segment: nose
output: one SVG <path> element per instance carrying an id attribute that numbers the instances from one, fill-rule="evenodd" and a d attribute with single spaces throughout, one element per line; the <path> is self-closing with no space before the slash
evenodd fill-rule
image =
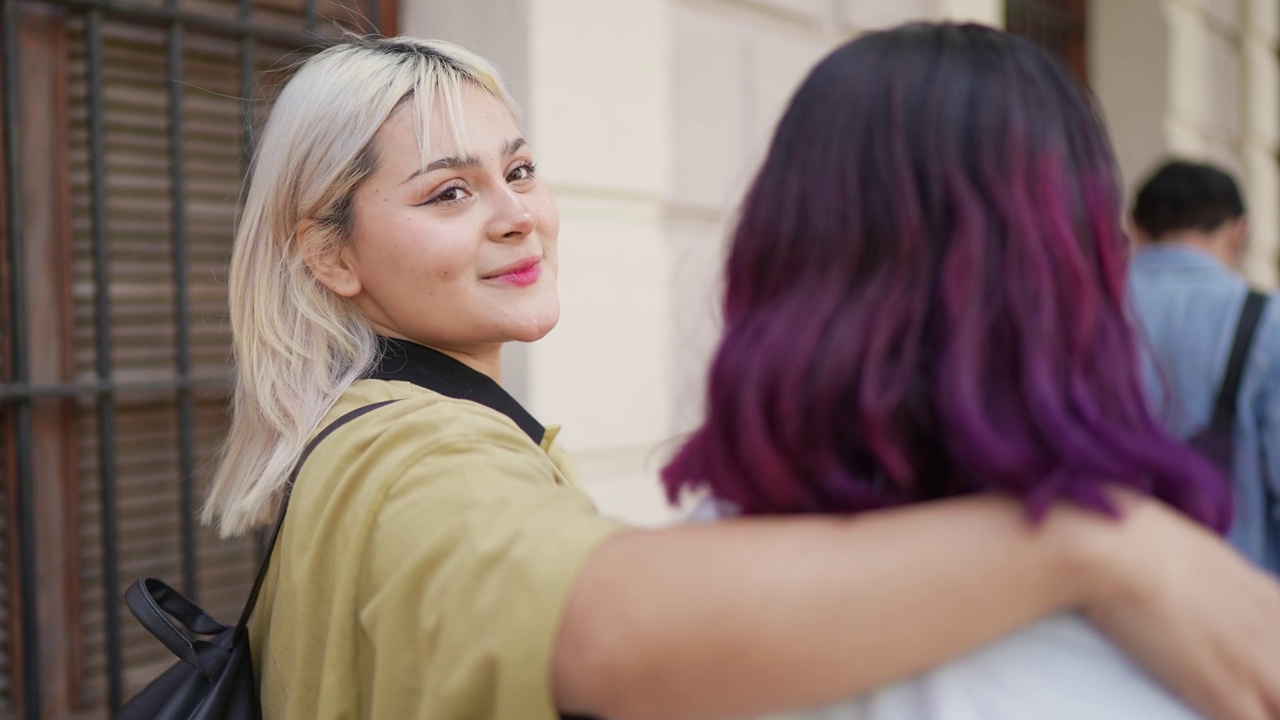
<path id="1" fill-rule="evenodd" d="M 496 242 L 519 240 L 531 234 L 537 225 L 537 219 L 524 196 L 509 187 L 504 187 L 498 192 L 494 210 L 490 223 L 490 237 Z"/>

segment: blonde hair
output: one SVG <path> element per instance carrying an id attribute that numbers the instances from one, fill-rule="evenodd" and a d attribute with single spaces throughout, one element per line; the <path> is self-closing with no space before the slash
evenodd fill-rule
<path id="1" fill-rule="evenodd" d="M 354 38 L 324 50 L 305 62 L 282 90 L 266 124 L 253 164 L 233 249 L 229 278 L 230 314 L 236 372 L 230 429 L 202 516 L 225 536 L 237 535 L 268 521 L 282 494 L 287 478 L 312 432 L 342 394 L 374 362 L 378 344 L 371 325 L 354 304 L 330 291 L 315 278 L 307 262 L 340 250 L 349 240 L 354 221 L 352 197 L 362 181 L 376 168 L 378 157 L 372 139 L 390 115 L 406 101 L 412 105 L 425 160 L 433 102 L 442 102 L 448 131 L 465 143 L 465 125 L 461 113 L 463 88 L 478 85 L 503 102 L 516 115 L 517 110 L 494 68 L 481 57 L 447 42 L 400 38 Z"/>

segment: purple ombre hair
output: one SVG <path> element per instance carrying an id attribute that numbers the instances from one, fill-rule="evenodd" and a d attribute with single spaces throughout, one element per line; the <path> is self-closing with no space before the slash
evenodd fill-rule
<path id="1" fill-rule="evenodd" d="M 766 160 L 746 197 L 726 264 L 725 332 L 710 370 L 706 419 L 662 473 L 670 497 L 700 486 L 746 513 L 852 512 L 961 494 L 997 491 L 1022 496 L 1036 518 L 1057 498 L 1110 512 L 1105 487 L 1124 486 L 1162 499 L 1218 532 L 1227 529 L 1231 514 L 1228 484 L 1209 462 L 1159 428 L 1144 402 L 1138 339 L 1129 323 L 1123 288 L 1129 243 L 1123 232 L 1115 161 L 1102 123 L 1088 98 L 1043 51 L 1024 39 L 977 25 L 916 24 L 863 36 L 832 53 L 811 72 L 782 117 Z"/>

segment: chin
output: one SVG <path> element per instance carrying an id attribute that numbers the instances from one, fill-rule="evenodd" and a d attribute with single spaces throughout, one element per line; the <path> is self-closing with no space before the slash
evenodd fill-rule
<path id="1" fill-rule="evenodd" d="M 512 339 L 519 342 L 534 342 L 543 338 L 557 325 L 557 318 L 552 320 L 535 323 L 523 327 L 519 332 L 514 335 Z"/>
<path id="2" fill-rule="evenodd" d="M 511 339 L 518 342 L 534 342 L 543 338 L 557 325 L 559 318 L 558 305 L 549 312 L 534 314 L 522 319 L 516 327 L 512 328 Z"/>

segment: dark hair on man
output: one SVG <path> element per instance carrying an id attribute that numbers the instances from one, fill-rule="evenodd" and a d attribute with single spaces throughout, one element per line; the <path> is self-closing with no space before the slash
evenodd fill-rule
<path id="1" fill-rule="evenodd" d="M 1132 212 L 1133 223 L 1152 240 L 1157 241 L 1169 233 L 1186 230 L 1211 232 L 1226 222 L 1241 217 L 1245 212 L 1245 206 L 1237 184 L 1227 172 L 1210 164 L 1173 159 L 1163 164 L 1143 183 L 1136 197 Z"/>

